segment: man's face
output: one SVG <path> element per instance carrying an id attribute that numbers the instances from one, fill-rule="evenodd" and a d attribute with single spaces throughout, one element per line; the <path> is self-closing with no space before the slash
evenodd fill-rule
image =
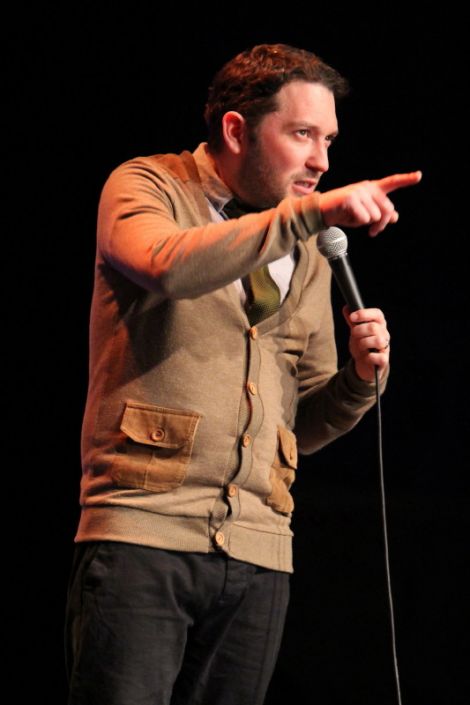
<path id="1" fill-rule="evenodd" d="M 282 87 L 277 96 L 277 110 L 264 116 L 252 135 L 247 135 L 244 142 L 237 182 L 238 196 L 248 203 L 260 208 L 275 207 L 286 195 L 301 197 L 314 191 L 322 174 L 328 170 L 328 149 L 338 132 L 334 95 L 330 90 L 321 84 L 302 81 L 294 81 Z"/>

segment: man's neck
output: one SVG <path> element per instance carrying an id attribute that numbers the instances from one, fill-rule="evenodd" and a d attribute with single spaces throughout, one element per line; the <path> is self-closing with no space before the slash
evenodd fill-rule
<path id="1" fill-rule="evenodd" d="M 227 155 L 223 150 L 218 153 L 211 152 L 208 145 L 207 150 L 207 155 L 211 162 L 217 174 L 227 187 L 234 195 L 238 199 L 239 195 L 238 192 L 236 176 L 236 170 L 234 167 L 233 158 L 231 155 Z"/>

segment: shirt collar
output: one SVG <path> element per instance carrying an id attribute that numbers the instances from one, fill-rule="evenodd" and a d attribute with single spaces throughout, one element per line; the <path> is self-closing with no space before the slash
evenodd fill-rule
<path id="1" fill-rule="evenodd" d="M 214 166 L 213 161 L 209 153 L 207 143 L 203 141 L 196 149 L 193 154 L 200 177 L 203 190 L 205 195 L 209 200 L 217 211 L 220 212 L 228 201 L 232 199 L 233 195 L 217 173 Z"/>

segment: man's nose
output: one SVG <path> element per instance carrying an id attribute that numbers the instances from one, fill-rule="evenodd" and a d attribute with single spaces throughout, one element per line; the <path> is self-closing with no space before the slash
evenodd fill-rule
<path id="1" fill-rule="evenodd" d="M 328 145 L 323 140 L 314 142 L 306 164 L 309 169 L 323 173 L 329 170 Z"/>

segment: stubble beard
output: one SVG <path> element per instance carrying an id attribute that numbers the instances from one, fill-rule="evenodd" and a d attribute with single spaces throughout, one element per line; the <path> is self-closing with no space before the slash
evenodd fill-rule
<path id="1" fill-rule="evenodd" d="M 252 206 L 261 210 L 272 208 L 278 205 L 280 201 L 288 195 L 286 187 L 276 183 L 276 174 L 273 174 L 273 170 L 256 137 L 252 137 L 250 141 L 250 147 L 240 168 L 238 177 L 243 199 Z"/>

